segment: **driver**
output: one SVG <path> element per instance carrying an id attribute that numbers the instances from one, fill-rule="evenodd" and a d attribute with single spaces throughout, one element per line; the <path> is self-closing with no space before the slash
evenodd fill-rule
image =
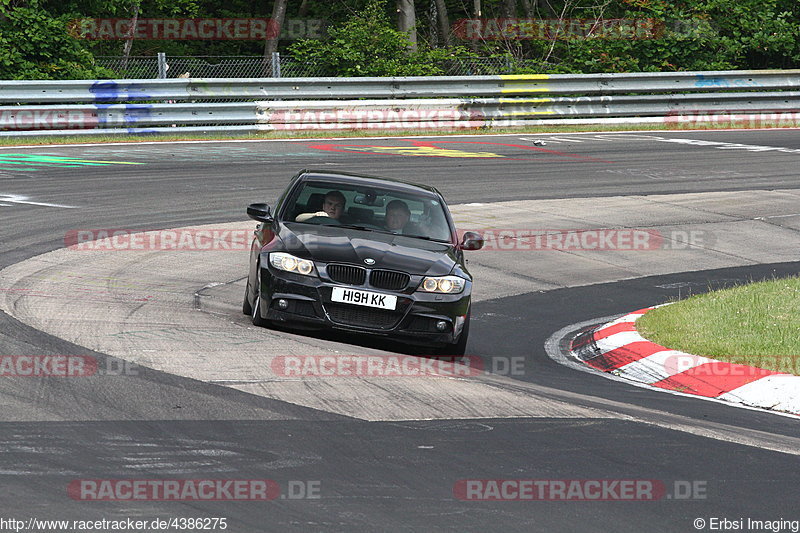
<path id="1" fill-rule="evenodd" d="M 303 222 L 314 217 L 328 217 L 339 220 L 345 209 L 346 199 L 342 192 L 337 190 L 327 192 L 324 198 L 321 211 L 310 213 L 303 213 L 297 216 L 295 220 L 297 222 Z"/>

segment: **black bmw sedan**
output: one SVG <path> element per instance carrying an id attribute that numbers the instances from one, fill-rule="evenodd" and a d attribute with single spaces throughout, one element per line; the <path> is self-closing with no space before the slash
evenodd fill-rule
<path id="1" fill-rule="evenodd" d="M 435 188 L 396 180 L 336 172 L 303 170 L 293 178 L 272 211 L 268 204 L 252 204 L 247 209 L 248 216 L 259 222 L 251 248 L 250 265 L 243 309 L 257 326 L 268 326 L 274 322 L 294 327 L 327 328 L 371 335 L 388 336 L 409 343 L 435 346 L 443 354 L 463 355 L 469 332 L 472 278 L 466 268 L 463 251 L 480 249 L 484 243 L 479 234 L 467 232 L 459 242 L 451 216 L 442 196 Z"/>

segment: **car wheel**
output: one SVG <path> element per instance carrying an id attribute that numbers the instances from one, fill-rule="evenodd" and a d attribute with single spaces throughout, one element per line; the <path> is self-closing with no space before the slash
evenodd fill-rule
<path id="1" fill-rule="evenodd" d="M 266 327 L 269 325 L 269 321 L 263 319 L 260 312 L 261 308 L 260 275 L 257 268 L 257 272 L 255 280 L 255 292 L 256 296 L 250 314 L 253 325 L 260 327 Z"/>
<path id="2" fill-rule="evenodd" d="M 244 296 L 242 307 L 242 311 L 244 315 L 251 316 L 253 309 L 249 299 L 250 288 L 249 279 L 248 279 Z"/>
<path id="3" fill-rule="evenodd" d="M 442 348 L 439 352 L 442 355 L 462 356 L 465 354 L 469 333 L 470 316 L 472 312 L 468 312 L 461 334 L 457 342 L 453 344 L 449 344 Z"/>

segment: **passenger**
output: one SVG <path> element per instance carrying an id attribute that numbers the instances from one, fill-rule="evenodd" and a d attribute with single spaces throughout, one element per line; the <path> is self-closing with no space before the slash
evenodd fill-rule
<path id="1" fill-rule="evenodd" d="M 411 213 L 407 204 L 401 200 L 393 200 L 386 206 L 385 225 L 388 230 L 395 232 L 402 232 L 406 227 L 410 220 Z"/>

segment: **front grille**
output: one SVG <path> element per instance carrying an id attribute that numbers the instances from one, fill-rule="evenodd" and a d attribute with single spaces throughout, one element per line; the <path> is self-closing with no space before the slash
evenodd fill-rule
<path id="1" fill-rule="evenodd" d="M 403 290 L 408 284 L 410 279 L 409 275 L 405 273 L 386 270 L 373 270 L 370 275 L 370 284 L 374 287 L 389 290 Z"/>
<path id="2" fill-rule="evenodd" d="M 402 318 L 403 314 L 399 312 L 373 308 L 349 305 L 327 304 L 326 306 L 330 317 L 333 322 L 348 325 L 376 329 L 390 329 L 396 325 L 398 321 Z"/>
<path id="3" fill-rule="evenodd" d="M 363 285 L 366 278 L 366 270 L 363 268 L 355 266 L 334 264 L 329 264 L 327 267 L 327 271 L 328 275 L 333 281 L 350 285 Z"/>

